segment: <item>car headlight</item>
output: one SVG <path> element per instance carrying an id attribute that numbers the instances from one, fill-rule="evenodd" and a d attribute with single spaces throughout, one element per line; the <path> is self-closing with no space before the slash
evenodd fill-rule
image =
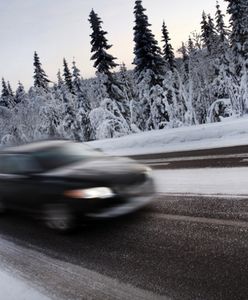
<path id="1" fill-rule="evenodd" d="M 115 194 L 114 193 L 110 188 L 104 187 L 98 187 L 94 188 L 84 189 L 73 190 L 69 190 L 64 193 L 65 196 L 70 198 L 79 199 L 90 199 L 99 198 L 104 199 L 114 197 Z"/>
<path id="2" fill-rule="evenodd" d="M 144 172 L 147 177 L 150 177 L 152 173 L 152 168 L 146 166 L 145 171 L 146 172 Z"/>

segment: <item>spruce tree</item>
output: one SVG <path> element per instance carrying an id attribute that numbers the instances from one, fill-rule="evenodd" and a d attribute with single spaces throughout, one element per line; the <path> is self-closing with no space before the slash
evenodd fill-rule
<path id="1" fill-rule="evenodd" d="M 237 68 L 236 69 L 237 74 L 239 74 L 241 70 L 242 66 L 242 62 L 248 60 L 248 4 L 247 0 L 224 0 L 228 2 L 228 8 L 227 10 L 230 15 L 230 22 L 232 29 L 231 35 L 230 37 L 232 49 L 235 57 L 236 63 Z"/>
<path id="2" fill-rule="evenodd" d="M 26 97 L 26 93 L 23 85 L 19 80 L 18 84 L 17 91 L 16 89 L 15 97 L 14 99 L 16 104 L 17 104 L 23 101 L 23 99 L 24 101 Z"/>
<path id="3" fill-rule="evenodd" d="M 202 40 L 209 53 L 212 54 L 212 53 L 215 49 L 216 37 L 215 27 L 211 15 L 208 15 L 208 17 L 204 11 L 202 15 L 201 30 L 201 34 Z"/>
<path id="4" fill-rule="evenodd" d="M 91 36 L 90 34 L 91 40 L 91 44 L 92 46 L 91 51 L 93 54 L 91 58 L 91 60 L 95 61 L 94 63 L 94 67 L 96 68 L 99 73 L 103 73 L 109 77 L 111 77 L 111 70 L 117 66 L 115 62 L 116 58 L 111 55 L 107 52 L 107 51 L 113 46 L 108 44 L 108 41 L 105 36 L 106 36 L 107 32 L 102 29 L 102 23 L 103 23 L 96 13 L 92 10 L 89 16 L 89 21 L 91 26 L 92 32 Z"/>
<path id="5" fill-rule="evenodd" d="M 164 58 L 168 65 L 172 72 L 175 68 L 175 57 L 174 53 L 173 48 L 170 42 L 169 33 L 165 24 L 165 22 L 163 22 L 162 29 L 162 42 L 164 42 L 163 50 L 163 54 Z"/>
<path id="6" fill-rule="evenodd" d="M 10 97 L 14 97 L 14 94 L 11 86 L 9 80 L 7 83 L 7 86 L 9 94 Z"/>
<path id="7" fill-rule="evenodd" d="M 6 83 L 4 78 L 2 78 L 2 95 L 1 93 L 2 99 L 4 97 L 8 97 L 9 95 L 9 90 Z"/>
<path id="8" fill-rule="evenodd" d="M 182 57 L 183 67 L 183 71 L 182 71 L 184 76 L 184 80 L 185 78 L 189 72 L 189 57 L 187 49 L 187 47 L 186 47 L 184 42 L 182 42 L 182 44 L 181 48 L 179 48 L 178 52 L 181 53 Z"/>
<path id="9" fill-rule="evenodd" d="M 60 68 L 57 73 L 57 85 L 60 89 L 64 84 L 63 77 L 62 79 Z"/>
<path id="10" fill-rule="evenodd" d="M 146 72 L 148 70 L 152 71 L 154 75 L 154 81 L 159 81 L 156 75 L 160 75 L 164 74 L 164 61 L 161 54 L 161 51 L 156 40 L 149 27 L 151 26 L 148 21 L 148 17 L 145 13 L 146 9 L 142 5 L 142 0 L 136 0 L 134 10 L 135 19 L 134 34 L 134 39 L 135 45 L 134 50 L 135 58 L 133 63 L 135 66 L 135 72 L 137 77 L 139 78 L 141 74 Z M 142 81 L 142 78 L 138 79 Z"/>
<path id="11" fill-rule="evenodd" d="M 80 74 L 80 70 L 77 68 L 75 60 L 73 60 L 72 65 L 73 63 L 72 68 L 72 81 L 74 89 L 76 92 L 80 91 L 81 87 L 81 83 L 82 79 Z"/>
<path id="12" fill-rule="evenodd" d="M 225 15 L 221 11 L 219 3 L 217 1 L 216 8 L 216 13 L 215 17 L 216 23 L 216 30 L 219 38 L 219 42 L 222 43 L 226 43 L 228 38 L 229 32 L 227 26 L 225 24 L 224 19 Z"/>
<path id="13" fill-rule="evenodd" d="M 50 82 L 46 74 L 42 68 L 42 63 L 41 65 L 39 57 L 37 53 L 38 52 L 34 52 L 34 77 L 33 75 L 34 81 L 34 86 L 40 88 L 45 89 L 43 90 L 48 90 L 48 83 Z"/>
<path id="14" fill-rule="evenodd" d="M 64 80 L 68 90 L 70 93 L 74 93 L 73 85 L 72 80 L 72 75 L 69 68 L 67 63 L 64 57 L 63 61 L 64 73 L 63 71 Z"/>
<path id="15" fill-rule="evenodd" d="M 5 106 L 3 107 L 11 108 L 13 105 L 13 95 L 12 97 L 11 92 L 13 93 L 14 92 L 10 91 L 8 85 L 5 80 L 6 79 L 2 78 L 2 91 L 1 95 L 0 106 Z"/>
<path id="16" fill-rule="evenodd" d="M 188 51 L 189 55 L 193 53 L 195 49 L 194 43 L 191 37 L 191 35 L 188 40 Z"/>
<path id="17" fill-rule="evenodd" d="M 124 62 L 120 65 L 119 75 L 118 73 L 120 79 L 119 80 L 123 87 L 124 87 L 123 89 L 127 100 L 129 101 L 134 98 L 135 94 L 134 92 L 133 81 L 133 77 L 131 76 L 131 72 L 127 70 L 127 68 Z"/>

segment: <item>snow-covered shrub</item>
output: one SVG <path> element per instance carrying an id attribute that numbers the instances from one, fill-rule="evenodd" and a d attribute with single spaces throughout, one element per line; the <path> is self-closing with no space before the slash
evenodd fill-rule
<path id="1" fill-rule="evenodd" d="M 110 99 L 104 99 L 101 104 L 101 106 L 92 110 L 89 116 L 93 130 L 94 130 L 96 139 L 103 139 L 107 138 L 120 137 L 126 135 L 131 131 L 128 125 L 122 115 L 118 112 L 118 108 L 114 102 Z"/>
<path id="2" fill-rule="evenodd" d="M 232 107 L 230 99 L 218 99 L 212 104 L 208 111 L 208 117 L 207 119 L 209 123 L 216 122 L 220 122 L 224 119 L 232 116 L 233 114 Z"/>

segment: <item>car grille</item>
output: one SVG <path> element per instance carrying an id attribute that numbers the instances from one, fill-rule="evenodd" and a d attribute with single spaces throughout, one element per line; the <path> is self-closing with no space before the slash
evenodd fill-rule
<path id="1" fill-rule="evenodd" d="M 146 181 L 140 184 L 128 185 L 122 185 L 116 186 L 115 185 L 114 190 L 118 196 L 119 195 L 124 197 L 130 196 L 128 197 L 134 196 L 138 196 L 145 195 L 153 193 L 154 190 L 153 183 L 152 179 L 148 178 Z"/>

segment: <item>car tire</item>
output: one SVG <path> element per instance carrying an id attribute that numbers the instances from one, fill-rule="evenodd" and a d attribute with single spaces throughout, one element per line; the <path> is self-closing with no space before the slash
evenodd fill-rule
<path id="1" fill-rule="evenodd" d="M 75 219 L 70 211 L 66 206 L 62 205 L 49 205 L 45 207 L 44 212 L 44 220 L 47 227 L 54 230 L 64 233 L 72 231 L 75 227 Z"/>

